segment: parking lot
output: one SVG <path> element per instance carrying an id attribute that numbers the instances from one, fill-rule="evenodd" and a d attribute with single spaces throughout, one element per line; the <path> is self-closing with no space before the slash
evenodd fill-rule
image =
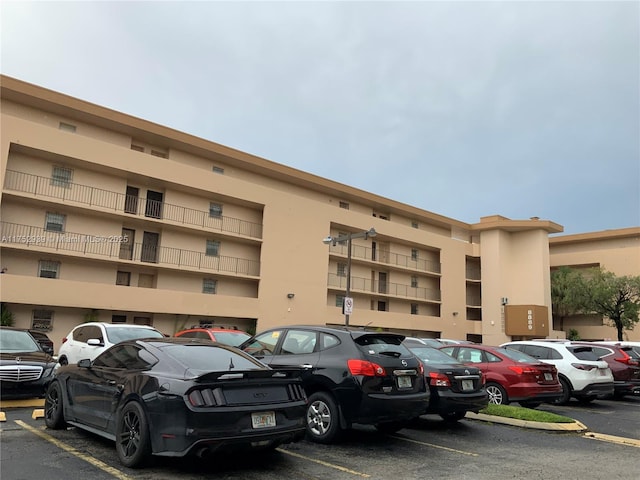
<path id="1" fill-rule="evenodd" d="M 139 470 L 128 469 L 119 464 L 112 443 L 74 428 L 61 431 L 47 430 L 41 418 L 32 418 L 34 407 L 3 408 L 7 420 L 0 424 L 1 434 L 2 478 L 9 480 L 41 478 L 65 480 L 71 477 L 102 479 L 200 479 L 205 478 L 273 480 L 352 479 L 367 478 L 375 480 L 440 478 L 449 479 L 496 479 L 601 478 L 604 474 L 620 479 L 637 479 L 637 460 L 640 441 L 640 398 L 634 397 L 618 401 L 600 400 L 586 406 L 573 402 L 565 406 L 546 405 L 541 408 L 575 418 L 589 427 L 590 432 L 551 432 L 467 419 L 453 425 L 447 424 L 435 416 L 424 416 L 419 425 L 392 435 L 385 435 L 369 427 L 357 427 L 338 445 L 321 445 L 305 441 L 284 446 L 269 454 L 239 453 L 235 455 L 213 456 L 203 460 L 158 458 L 150 467 Z M 633 439 L 629 444 L 593 439 L 591 432 Z"/>

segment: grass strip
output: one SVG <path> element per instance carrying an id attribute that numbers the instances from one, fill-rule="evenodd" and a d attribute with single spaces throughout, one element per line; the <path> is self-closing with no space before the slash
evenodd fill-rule
<path id="1" fill-rule="evenodd" d="M 516 419 L 527 421 L 554 423 L 575 423 L 574 419 L 549 412 L 521 407 L 506 405 L 498 405 L 490 404 L 479 412 L 483 414 Z"/>

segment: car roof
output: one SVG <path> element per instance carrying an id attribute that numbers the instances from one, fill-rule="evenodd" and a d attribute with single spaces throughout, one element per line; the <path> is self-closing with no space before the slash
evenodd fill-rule
<path id="1" fill-rule="evenodd" d="M 152 329 L 157 330 L 156 328 L 150 325 L 143 325 L 120 323 L 96 322 L 86 322 L 75 326 L 74 329 L 81 327 L 90 326 L 102 326 L 106 328 L 118 327 L 127 328 L 139 328 Z"/>
<path id="2" fill-rule="evenodd" d="M 336 334 L 349 334 L 354 338 L 358 338 L 362 336 L 376 335 L 381 336 L 391 336 L 404 339 L 404 335 L 393 332 L 382 332 L 371 330 L 365 330 L 360 327 L 340 326 L 341 325 L 332 326 L 303 324 L 297 324 L 293 325 L 286 325 L 284 326 L 271 328 L 257 333 L 256 335 L 275 330 L 294 329 L 304 329 Z"/>
<path id="3" fill-rule="evenodd" d="M 201 327 L 193 327 L 178 331 L 177 333 L 192 331 L 196 331 L 219 332 L 243 334 L 246 334 L 246 332 L 242 330 L 237 329 L 223 328 Z"/>

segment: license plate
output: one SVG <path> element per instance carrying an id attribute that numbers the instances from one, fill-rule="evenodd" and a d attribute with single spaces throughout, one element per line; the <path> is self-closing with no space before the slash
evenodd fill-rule
<path id="1" fill-rule="evenodd" d="M 553 375 L 550 373 L 544 373 L 544 379 L 547 381 L 552 381 L 553 379 Z"/>
<path id="2" fill-rule="evenodd" d="M 255 429 L 272 427 L 276 426 L 275 412 L 262 412 L 258 413 L 251 413 L 252 421 L 252 427 Z"/>
<path id="3" fill-rule="evenodd" d="M 402 389 L 403 388 L 411 388 L 412 386 L 411 376 L 398 376 L 397 379 L 398 388 Z"/>
<path id="4" fill-rule="evenodd" d="M 462 390 L 464 391 L 473 390 L 474 388 L 473 384 L 473 380 L 462 380 Z"/>

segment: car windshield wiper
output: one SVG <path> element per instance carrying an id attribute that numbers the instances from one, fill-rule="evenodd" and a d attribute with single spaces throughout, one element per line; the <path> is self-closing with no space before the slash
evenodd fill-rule
<path id="1" fill-rule="evenodd" d="M 385 355 L 397 358 L 401 356 L 401 353 L 396 351 L 382 351 L 378 354 Z"/>

